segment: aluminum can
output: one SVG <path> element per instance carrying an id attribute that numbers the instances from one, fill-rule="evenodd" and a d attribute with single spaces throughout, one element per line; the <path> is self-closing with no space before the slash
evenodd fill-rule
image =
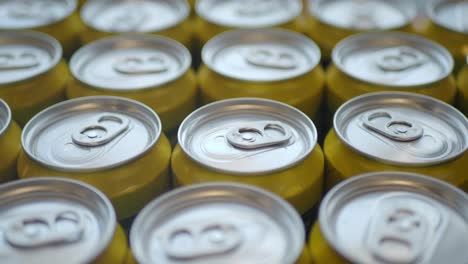
<path id="1" fill-rule="evenodd" d="M 386 91 L 394 91 L 411 92 L 430 96 L 451 104 L 455 103 L 456 91 L 456 81 L 452 75 L 453 65 L 453 59 L 445 48 L 429 40 L 411 34 L 392 32 L 385 33 L 365 33 L 350 37 L 341 42 L 334 48 L 332 57 L 333 63 L 327 70 L 327 106 L 329 113 L 333 113 L 346 101 L 360 95 L 367 93 Z"/>
<path id="2" fill-rule="evenodd" d="M 103 39 L 89 44 L 82 48 L 73 55 L 70 62 L 71 71 L 74 78 L 67 87 L 67 98 L 103 95 L 121 96 L 139 101 L 156 111 L 162 122 L 164 132 L 173 132 L 187 115 L 191 113 L 197 107 L 198 91 L 195 74 L 191 68 L 191 56 L 189 52 L 184 46 L 173 40 L 164 37 L 139 34 L 132 34 Z"/>
<path id="3" fill-rule="evenodd" d="M 103 193 L 86 184 L 76 181 L 54 178 L 35 178 L 35 179 L 16 181 L 0 186 L 0 226 L 2 226 L 2 240 L 1 257 L 2 263 L 55 264 L 68 263 L 72 264 L 85 263 L 98 264 L 123 263 L 129 250 L 126 238 L 116 219 L 115 212 L 110 202 Z"/>
<path id="4" fill-rule="evenodd" d="M 458 97 L 458 107 L 467 117 L 468 115 L 468 57 L 467 55 L 466 62 L 467 62 L 458 75 L 458 86 L 459 90 Z"/>
<path id="5" fill-rule="evenodd" d="M 190 7 L 186 0 L 144 0 L 140 1 L 126 0 L 88 0 L 81 10 L 80 15 L 85 25 L 85 29 L 81 35 L 82 42 L 88 43 L 101 38 L 124 33 L 141 33 L 161 35 L 171 38 L 181 43 L 187 47 L 191 47 L 193 35 L 193 26 L 189 19 L 190 11 Z"/>
<path id="6" fill-rule="evenodd" d="M 311 262 L 299 262 L 301 253 L 304 248 L 305 234 L 300 217 L 291 205 L 277 196 L 261 189 L 246 185 L 230 183 L 213 183 L 190 186 L 173 191 L 149 203 L 138 216 L 131 230 L 130 239 L 131 247 L 138 263 L 164 263 L 168 264 L 177 263 L 210 264 L 219 263 L 231 264 L 244 263 L 307 264 Z"/>
<path id="7" fill-rule="evenodd" d="M 468 242 L 468 195 L 462 191 L 449 184 L 432 178 L 417 174 L 393 172 L 378 172 L 364 175 L 350 179 L 342 183 L 329 192 L 321 204 L 318 221 L 311 232 L 309 243 L 310 252 L 316 264 L 367 263 L 371 264 L 392 263 L 435 264 L 442 263 L 448 259 L 454 264 L 463 264 L 468 262 L 468 253 L 465 249 Z"/>
<path id="8" fill-rule="evenodd" d="M 38 112 L 49 106 L 65 99 L 65 87 L 70 78 L 68 67 L 62 57 L 62 49 L 58 41 L 43 33 L 28 31 L 19 31 L 17 32 L 0 32 L 0 98 L 6 101 L 9 105 L 13 114 L 13 119 L 23 126 Z"/>
<path id="9" fill-rule="evenodd" d="M 12 118 L 11 112 L 6 102 L 0 99 L 0 148 L 1 152 L 0 165 L 0 183 L 1 183 L 15 179 L 17 175 L 16 171 L 16 167 L 17 157 L 21 148 L 20 140 L 21 136 L 21 129 Z"/>
<path id="10" fill-rule="evenodd" d="M 85 4 L 87 0 L 78 0 L 78 7 L 80 8 Z"/>
<path id="11" fill-rule="evenodd" d="M 119 220 L 128 218 L 136 214 L 144 205 L 155 197 L 168 189 L 168 168 L 170 160 L 171 149 L 168 141 L 161 130 L 161 124 L 157 114 L 145 105 L 132 100 L 116 97 L 85 97 L 64 102 L 53 106 L 45 110 L 33 118 L 24 128 L 22 136 L 22 150 L 19 155 L 18 162 L 18 174 L 20 178 L 29 178 L 43 175 L 75 179 L 85 182 L 99 189 L 108 196 L 116 209 Z"/>
<path id="12" fill-rule="evenodd" d="M 378 171 L 404 171 L 429 175 L 452 184 L 468 192 L 468 177 L 465 173 L 468 169 L 468 156 L 465 152 L 468 148 L 468 120 L 464 115 L 453 107 L 430 97 L 409 93 L 383 92 L 370 94 L 358 97 L 349 101 L 338 110 L 334 118 L 334 129 L 330 131 L 325 140 L 324 151 L 327 158 L 327 187 L 329 188 L 341 181 L 359 174 Z"/>
<path id="13" fill-rule="evenodd" d="M 185 119 L 178 131 L 178 145 L 174 150 L 172 157 L 172 172 L 176 186 L 184 186 L 200 183 L 218 181 L 225 181 L 236 182 L 253 185 L 272 191 L 288 201 L 303 215 L 318 202 L 321 197 L 323 181 L 324 162 L 323 152 L 317 143 L 317 133 L 314 124 L 308 117 L 298 110 L 280 102 L 256 98 L 242 98 L 240 99 L 231 99 L 213 103 L 198 109 Z"/>
<path id="14" fill-rule="evenodd" d="M 280 101 L 293 106 L 297 108 L 315 120 L 322 98 L 325 80 L 323 70 L 319 64 L 320 58 L 320 51 L 313 41 L 297 33 L 281 29 L 254 29 L 250 30 L 239 30 L 223 33 L 214 38 L 205 45 L 202 51 L 203 64 L 199 70 L 198 76 L 201 92 L 201 99 L 204 104 L 225 99 L 241 97 L 260 97 Z"/>

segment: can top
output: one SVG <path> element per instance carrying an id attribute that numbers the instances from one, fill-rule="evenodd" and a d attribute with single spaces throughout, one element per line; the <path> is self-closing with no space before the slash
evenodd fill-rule
<path id="1" fill-rule="evenodd" d="M 2 231 L 2 240 L 1 255 L 2 263 L 26 263 L 30 264 L 55 263 L 90 263 L 98 257 L 105 250 L 112 240 L 117 224 L 114 210 L 109 200 L 101 192 L 90 186 L 81 182 L 57 178 L 36 178 L 32 179 L 11 182 L 0 186 L 0 227 Z"/>
<path id="2" fill-rule="evenodd" d="M 440 164 L 455 159 L 464 154 L 468 147 L 468 121 L 464 115 L 453 107 L 443 102 L 430 97 L 412 93 L 394 92 L 383 92 L 363 95 L 350 100 L 340 107 L 334 116 L 334 128 L 339 139 L 353 150 L 369 158 L 386 163 L 404 166 L 426 166 Z"/>
<path id="3" fill-rule="evenodd" d="M 71 15 L 77 8 L 77 0 L 0 0 L 0 30 L 32 29 L 53 24 L 63 20 Z"/>
<path id="4" fill-rule="evenodd" d="M 236 30 L 223 33 L 211 39 L 202 49 L 202 59 L 204 64 L 217 73 L 230 78 L 253 82 L 270 82 L 287 80 L 301 76 L 311 71 L 317 66 L 320 61 L 320 51 L 317 45 L 313 41 L 302 35 L 291 31 L 280 29 L 246 29 L 242 30 Z"/>
<path id="5" fill-rule="evenodd" d="M 336 45 L 332 54 L 333 63 L 343 72 L 351 77 L 361 81 L 373 84 L 394 87 L 407 87 L 427 85 L 441 80 L 449 76 L 453 70 L 454 64 L 452 56 L 444 47 L 430 40 L 410 34 L 397 32 L 375 32 L 358 34 L 347 38 Z"/>
<path id="6" fill-rule="evenodd" d="M 130 237 L 132 251 L 139 263 L 179 263 L 208 264 L 223 263 L 227 264 L 250 263 L 293 264 L 299 258 L 304 244 L 305 232 L 299 215 L 289 204 L 274 194 L 252 186 L 230 183 L 212 183 L 191 186 L 179 189 L 164 195 L 147 205 L 137 217 L 132 227 Z"/>
<path id="7" fill-rule="evenodd" d="M 30 79 L 36 77 L 49 71 L 57 65 L 61 59 L 62 53 L 62 48 L 58 41 L 51 37 L 43 33 L 28 31 L 10 31 L 8 32 L 0 32 L 0 85 L 6 85 Z"/>
<path id="8" fill-rule="evenodd" d="M 190 13 L 190 7 L 186 0 L 141 0 L 137 1 L 127 0 L 88 0 L 83 6 L 80 12 L 83 22 L 92 28 L 103 32 L 120 33 L 139 32 L 143 33 L 158 32 L 175 26 L 187 19 Z"/>
<path id="9" fill-rule="evenodd" d="M 280 26 L 288 23 L 294 20 L 301 14 L 302 8 L 302 0 L 197 0 L 195 7 L 196 12 L 198 16 L 211 23 L 217 25 L 234 28 L 263 28 Z"/>
<path id="10" fill-rule="evenodd" d="M 309 0 L 309 14 L 315 17 L 323 23 L 339 28 L 361 31 L 378 30 L 388 30 L 401 28 L 411 23 L 417 14 L 416 6 L 414 1 L 400 0 L 324 0 Z"/>
<path id="11" fill-rule="evenodd" d="M 195 111 L 184 120 L 178 131 L 178 142 L 185 154 L 198 163 L 211 169 L 224 173 L 230 173 L 240 175 L 265 174 L 280 170 L 284 170 L 295 165 L 305 159 L 315 147 L 317 140 L 317 133 L 313 122 L 304 114 L 291 106 L 275 101 L 256 98 L 240 98 L 220 101 L 205 106 Z"/>
<path id="12" fill-rule="evenodd" d="M 467 15 L 468 11 L 468 2 L 465 0 L 432 0 L 427 2 L 427 13 L 433 22 L 440 26 L 450 30 L 458 32 L 464 34 L 468 34 L 468 19 Z"/>
<path id="13" fill-rule="evenodd" d="M 11 111 L 8 105 L 5 101 L 0 98 L 0 136 L 3 135 L 11 123 L 12 117 Z"/>
<path id="14" fill-rule="evenodd" d="M 319 223 L 322 233 L 329 244 L 348 260 L 354 263 L 373 263 L 377 264 L 392 263 L 434 264 L 443 263 L 448 260 L 454 264 L 465 264 L 468 258 L 466 247 L 468 240 L 468 195 L 451 185 L 427 176 L 397 172 L 380 172 L 360 176 L 352 178 L 338 185 L 328 193 L 322 202 L 319 213 Z"/>
<path id="15" fill-rule="evenodd" d="M 29 157 L 44 166 L 60 171 L 85 172 L 115 168 L 140 157 L 152 148 L 161 135 L 161 124 L 159 118 L 155 112 L 146 106 L 133 100 L 116 97 L 98 96 L 94 97 L 84 97 L 63 102 L 50 107 L 36 115 L 25 127 L 22 134 L 22 147 Z"/>
<path id="16" fill-rule="evenodd" d="M 144 89 L 149 89 L 164 85 L 181 77 L 184 73 L 188 71 L 191 65 L 191 56 L 188 50 L 181 44 L 174 40 L 159 36 L 152 36 L 140 34 L 129 34 L 102 39 L 87 45 L 78 50 L 72 57 L 70 61 L 70 68 L 74 77 L 83 83 L 99 89 L 119 91 L 132 91 Z"/>

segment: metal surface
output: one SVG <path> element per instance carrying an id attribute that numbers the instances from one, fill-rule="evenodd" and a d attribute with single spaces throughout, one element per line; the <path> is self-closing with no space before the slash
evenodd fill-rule
<path id="1" fill-rule="evenodd" d="M 433 22 L 442 27 L 447 29 L 461 33 L 468 34 L 468 1 L 464 0 L 430 0 L 426 6 L 427 8 L 426 12 L 429 16 Z"/>
<path id="2" fill-rule="evenodd" d="M 0 99 L 0 136 L 2 136 L 8 128 L 12 120 L 11 110 L 10 109 L 8 105 L 4 100 Z"/>

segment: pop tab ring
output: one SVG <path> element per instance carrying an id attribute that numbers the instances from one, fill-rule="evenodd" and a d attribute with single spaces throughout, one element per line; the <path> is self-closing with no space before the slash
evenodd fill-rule
<path id="1" fill-rule="evenodd" d="M 275 121 L 265 121 L 263 122 L 256 122 L 248 123 L 244 125 L 236 127 L 227 132 L 226 137 L 229 143 L 235 147 L 243 149 L 254 149 L 278 145 L 286 143 L 291 139 L 292 135 L 290 129 L 286 127 L 283 123 Z M 266 130 L 271 129 L 278 131 L 282 133 L 282 135 L 277 135 L 273 136 L 267 134 Z"/>
<path id="2" fill-rule="evenodd" d="M 250 64 L 255 66 L 275 69 L 286 70 L 294 69 L 298 67 L 297 59 L 289 52 L 281 49 L 265 48 L 259 48 L 251 49 L 245 57 L 245 60 Z"/>
<path id="3" fill-rule="evenodd" d="M 130 120 L 123 116 L 116 114 L 112 113 L 106 113 L 98 116 L 88 121 L 81 126 L 82 128 L 76 131 L 72 135 L 72 141 L 76 144 L 82 146 L 91 147 L 95 147 L 107 144 L 114 139 L 124 132 L 129 129 Z M 111 121 L 112 123 L 117 125 L 110 126 L 105 123 L 103 123 L 107 121 Z"/>
<path id="4" fill-rule="evenodd" d="M 387 111 L 376 111 L 364 114 L 361 118 L 363 122 L 364 127 L 380 134 L 390 139 L 402 142 L 407 142 L 414 141 L 422 137 L 424 133 L 423 128 L 415 122 L 399 116 L 391 111 L 385 110 Z M 390 120 L 383 125 L 372 122 L 372 121 L 380 117 L 384 117 L 390 119 Z"/>
<path id="5" fill-rule="evenodd" d="M 36 67 L 40 65 L 40 62 L 38 58 L 38 55 L 31 51 L 17 51 L 19 52 L 0 53 L 0 70 L 13 70 L 28 69 Z"/>

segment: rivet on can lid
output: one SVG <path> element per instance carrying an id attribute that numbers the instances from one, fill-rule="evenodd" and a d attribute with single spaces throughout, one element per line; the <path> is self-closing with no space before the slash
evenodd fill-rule
<path id="1" fill-rule="evenodd" d="M 441 26 L 450 30 L 458 32 L 464 34 L 468 34 L 468 2 L 465 0 L 434 0 L 428 1 L 427 8 L 427 12 L 430 17 L 432 21 Z"/>
<path id="2" fill-rule="evenodd" d="M 8 128 L 12 120 L 12 116 L 11 111 L 8 105 L 4 100 L 0 99 L 0 136 L 2 136 Z"/>

